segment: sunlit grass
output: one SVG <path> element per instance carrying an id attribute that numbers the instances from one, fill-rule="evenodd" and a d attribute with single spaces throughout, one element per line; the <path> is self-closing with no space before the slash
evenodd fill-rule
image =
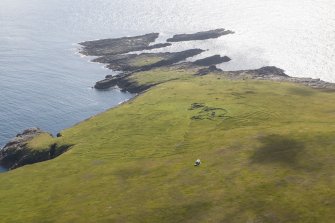
<path id="1" fill-rule="evenodd" d="M 46 133 L 42 133 L 37 136 L 30 141 L 29 141 L 27 145 L 28 147 L 34 150 L 42 150 L 49 149 L 52 144 L 54 144 L 54 139 L 50 134 Z"/>

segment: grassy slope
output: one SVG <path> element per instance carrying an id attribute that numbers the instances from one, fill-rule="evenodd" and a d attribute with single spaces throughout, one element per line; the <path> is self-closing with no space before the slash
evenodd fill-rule
<path id="1" fill-rule="evenodd" d="M 56 140 L 49 134 L 47 133 L 43 133 L 35 137 L 27 143 L 27 146 L 29 149 L 41 151 L 42 149 L 42 151 L 50 148 L 50 147 L 53 143 Z"/>
<path id="2" fill-rule="evenodd" d="M 210 74 L 209 76 L 171 81 L 157 86 L 130 102 L 92 118 L 63 132 L 62 143 L 76 144 L 70 151 L 53 160 L 24 167 L 0 175 L 0 222 L 193 222 L 333 222 L 335 202 L 334 180 L 335 136 L 335 93 L 324 92 L 293 84 L 262 81 L 229 81 Z M 192 103 L 204 103 L 204 107 L 190 110 Z M 193 167 L 193 163 L 199 157 L 204 163 L 199 167 Z M 213 111 L 207 108 L 222 108 Z"/>

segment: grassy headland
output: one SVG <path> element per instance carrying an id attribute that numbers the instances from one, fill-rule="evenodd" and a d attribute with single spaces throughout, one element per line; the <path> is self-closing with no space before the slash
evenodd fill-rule
<path id="1" fill-rule="evenodd" d="M 43 154 L 38 161 L 48 161 L 24 166 L 0 175 L 0 222 L 62 223 L 71 222 L 144 222 L 220 222 L 233 223 L 290 222 L 294 223 L 333 222 L 335 218 L 335 180 L 334 176 L 335 162 L 335 85 L 314 79 L 289 77 L 282 70 L 272 67 L 267 67 L 256 70 L 227 72 L 220 71 L 214 65 L 231 59 L 217 55 L 193 62 L 180 63 L 185 59 L 203 52 L 196 49 L 174 53 L 142 54 L 124 54 L 132 51 L 164 47 L 170 43 L 149 45 L 159 36 L 154 33 L 141 36 L 85 42 L 82 54 L 99 56 L 98 61 L 129 71 L 115 76 L 109 76 L 96 84 L 96 88 L 105 88 L 117 85 L 123 89 L 142 94 L 130 101 L 91 118 L 61 132 L 60 137 L 54 138 L 36 128 L 30 131 L 39 135 L 29 134 L 17 139 L 18 143 L 8 147 L 0 158 L 12 159 L 10 147 L 18 160 L 16 168 L 30 162 L 19 162 L 28 155 Z M 221 29 L 211 31 L 177 35 L 170 42 L 213 38 L 232 33 Z M 203 161 L 199 167 L 193 167 L 194 161 L 199 158 Z M 26 153 L 22 154 L 22 147 Z"/>
<path id="2" fill-rule="evenodd" d="M 334 211 L 335 201 L 334 182 L 335 134 L 335 92 L 327 92 L 292 83 L 248 80 L 232 80 L 217 74 L 194 77 L 183 70 L 181 78 L 175 76 L 167 82 L 164 69 L 134 75 L 134 80 L 140 83 L 161 83 L 131 101 L 92 118 L 62 132 L 62 137 L 49 140 L 74 145 L 71 150 L 53 160 L 24 167 L 0 175 L 0 222 L 227 222 L 332 222 L 335 218 Z M 199 157 L 203 163 L 200 167 L 194 167 L 193 163 Z M 46 145 L 48 139 L 41 137 Z M 30 145 L 40 145 L 36 141 Z"/>

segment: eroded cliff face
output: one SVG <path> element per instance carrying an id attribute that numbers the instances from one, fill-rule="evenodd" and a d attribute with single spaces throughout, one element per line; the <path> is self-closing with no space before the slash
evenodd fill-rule
<path id="1" fill-rule="evenodd" d="M 44 161 L 52 159 L 60 155 L 69 149 L 71 145 L 59 145 L 55 143 L 46 144 L 45 147 L 39 148 L 34 148 L 28 144 L 35 138 L 42 135 L 45 135 L 52 138 L 51 134 L 43 131 L 38 128 L 30 128 L 25 130 L 21 133 L 16 135 L 16 137 L 9 141 L 0 151 L 0 165 L 10 170 L 26 165 Z"/>

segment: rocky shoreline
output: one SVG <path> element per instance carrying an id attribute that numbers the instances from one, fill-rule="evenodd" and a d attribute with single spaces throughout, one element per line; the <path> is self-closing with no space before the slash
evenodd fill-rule
<path id="1" fill-rule="evenodd" d="M 335 90 L 335 84 L 323 81 L 319 79 L 307 78 L 291 77 L 284 73 L 285 72 L 281 69 L 273 66 L 263 67 L 259 69 L 251 70 L 229 71 L 223 71 L 219 69 L 214 65 L 205 68 L 201 67 L 197 67 L 194 63 L 182 63 L 184 64 L 174 65 L 169 67 L 175 69 L 180 69 L 180 66 L 187 67 L 197 70 L 194 74 L 196 76 L 200 76 L 207 75 L 211 73 L 215 73 L 217 75 L 221 75 L 226 78 L 231 80 L 238 79 L 242 79 L 267 80 L 281 82 L 288 82 L 301 84 L 313 88 L 318 89 L 329 90 L 327 91 Z M 131 80 L 131 76 L 135 73 L 129 73 L 125 74 L 121 74 L 114 76 L 108 76 L 103 80 L 97 82 L 95 86 L 96 89 L 104 89 L 112 87 L 119 87 L 123 91 L 127 91 L 131 93 L 140 93 L 146 90 L 155 85 L 156 84 L 148 85 L 141 85 L 136 82 Z"/>
<path id="2" fill-rule="evenodd" d="M 104 79 L 97 82 L 94 87 L 97 89 L 104 89 L 117 86 L 124 91 L 128 91 L 132 93 L 139 93 L 149 88 L 154 85 L 141 85 L 131 80 L 131 76 L 139 72 L 153 69 L 173 66 L 178 67 L 182 64 L 186 69 L 190 67 L 198 71 L 194 75 L 204 75 L 215 72 L 217 74 L 232 79 L 242 78 L 243 79 L 250 79 L 280 81 L 292 82 L 302 84 L 313 88 L 326 89 L 335 89 L 335 84 L 323 81 L 319 79 L 291 77 L 285 74 L 283 70 L 279 68 L 270 66 L 254 70 L 224 71 L 217 69 L 215 65 L 230 61 L 232 59 L 227 56 L 215 55 L 192 62 L 182 62 L 186 59 L 202 53 L 204 49 L 192 49 L 179 52 L 150 53 L 128 54 L 124 53 L 130 53 L 139 49 L 148 49 L 151 47 L 164 47 L 174 42 L 211 39 L 235 33 L 233 31 L 222 29 L 217 29 L 189 34 L 181 34 L 175 35 L 171 38 L 167 39 L 167 42 L 160 45 L 155 44 L 151 46 L 149 44 L 154 42 L 158 37 L 159 34 L 153 33 L 140 36 L 114 39 L 91 41 L 79 43 L 84 46 L 81 52 L 85 55 L 96 56 L 100 56 L 91 61 L 107 64 L 106 68 L 122 72 L 116 76 L 108 75 Z"/>

